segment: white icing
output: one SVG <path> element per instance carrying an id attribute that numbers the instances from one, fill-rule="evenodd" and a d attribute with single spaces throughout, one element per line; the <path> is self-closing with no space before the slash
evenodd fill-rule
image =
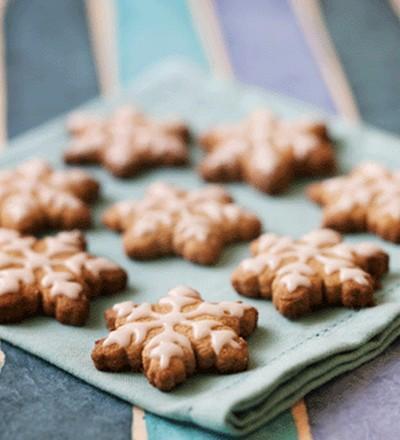
<path id="1" fill-rule="evenodd" d="M 168 296 L 177 297 L 181 297 L 179 296 L 194 298 L 196 299 L 200 299 L 200 293 L 195 290 L 189 287 L 185 286 L 178 286 L 168 291 Z"/>
<path id="2" fill-rule="evenodd" d="M 44 238 L 45 249 L 40 251 L 35 250 L 36 240 L 31 237 L 22 237 L 16 232 L 0 229 L 0 295 L 19 293 L 22 282 L 25 286 L 34 285 L 37 281 L 41 287 L 48 289 L 51 296 L 63 295 L 73 299 L 77 299 L 82 291 L 82 286 L 78 281 L 82 276 L 82 272 L 86 270 L 94 275 L 98 275 L 103 270 L 111 270 L 116 267 L 113 263 L 103 258 L 92 257 L 81 251 L 81 235 L 77 232 L 63 232 L 54 237 Z"/>
<path id="3" fill-rule="evenodd" d="M 147 189 L 145 198 L 135 202 L 119 202 L 108 210 L 109 217 L 115 219 L 123 231 L 132 238 L 137 239 L 144 237 L 155 237 L 162 231 L 168 239 L 163 241 L 172 248 L 169 250 L 179 252 L 179 248 L 184 240 L 195 240 L 199 242 L 206 242 L 212 236 L 221 241 L 235 239 L 235 235 L 239 236 L 240 221 L 247 220 L 246 212 L 230 201 L 229 194 L 219 186 L 212 185 L 193 191 L 187 191 L 163 182 L 156 182 Z"/>
<path id="4" fill-rule="evenodd" d="M 323 275 L 317 269 L 319 263 L 323 273 L 327 276 L 338 274 L 341 282 L 352 280 L 360 284 L 369 284 L 369 275 L 358 267 L 355 260 L 356 254 L 368 257 L 381 250 L 376 245 L 365 243 L 352 245 L 340 243 L 340 234 L 327 229 L 320 229 L 303 236 L 298 242 L 288 237 L 280 237 L 273 234 L 265 234 L 258 239 L 256 249 L 258 255 L 243 261 L 240 266 L 242 271 L 252 273 L 258 276 L 262 274 L 267 270 L 271 271 L 271 276 L 280 284 L 284 285 L 289 292 L 293 292 L 300 287 L 311 287 L 310 277 Z"/>
<path id="5" fill-rule="evenodd" d="M 387 215 L 400 222 L 400 182 L 397 174 L 391 172 L 379 164 L 373 163 L 367 163 L 356 168 L 347 176 L 327 180 L 322 183 L 322 189 L 329 197 L 326 198 L 327 211 L 330 213 L 347 213 L 356 208 L 361 208 L 367 211 L 374 210 L 378 211 L 382 215 Z"/>
<path id="6" fill-rule="evenodd" d="M 242 214 L 242 210 L 236 205 L 232 204 L 228 204 L 223 207 L 223 212 L 225 216 L 228 220 L 232 222 L 236 222 L 240 220 Z"/>
<path id="7" fill-rule="evenodd" d="M 0 202 L 2 214 L 17 223 L 25 220 L 29 220 L 31 216 L 36 218 L 39 214 L 45 217 L 55 211 L 58 212 L 65 210 L 73 210 L 81 208 L 84 203 L 77 197 L 71 193 L 71 188 L 80 181 L 84 182 L 92 180 L 87 174 L 79 170 L 63 171 L 54 171 L 46 161 L 37 159 L 25 162 L 13 171 L 9 171 L 1 176 Z"/>
<path id="8" fill-rule="evenodd" d="M 235 302 L 207 303 L 202 301 L 198 292 L 185 286 L 178 286 L 168 292 L 167 296 L 160 299 L 159 304 L 168 307 L 168 311 L 158 312 L 152 304 L 144 303 L 137 306 L 131 302 L 125 302 L 112 307 L 119 317 L 124 316 L 127 322 L 110 333 L 103 343 L 105 347 L 115 343 L 125 348 L 133 342 L 137 344 L 144 344 L 150 358 L 159 360 L 160 368 L 168 368 L 173 357 L 183 358 L 185 350 L 192 352 L 190 340 L 185 333 L 180 333 L 176 326 L 182 326 L 190 328 L 194 339 L 199 340 L 209 337 L 214 352 L 217 356 L 226 345 L 236 349 L 240 347 L 238 336 L 233 330 L 224 328 L 219 318 L 228 315 L 240 318 L 250 307 L 241 303 Z M 153 329 L 160 329 L 158 333 L 147 340 L 149 333 Z M 186 309 L 187 305 L 192 307 Z"/>
<path id="9" fill-rule="evenodd" d="M 161 211 L 152 211 L 137 220 L 134 224 L 131 230 L 134 235 L 139 236 L 144 235 L 158 231 L 160 227 L 167 227 L 173 225 L 172 217 L 170 213 Z"/>
<path id="10" fill-rule="evenodd" d="M 89 116 L 72 118 L 68 124 L 72 139 L 69 150 L 79 154 L 88 154 L 92 152 L 101 151 L 99 159 L 117 167 L 124 167 L 136 162 L 146 163 L 150 160 L 160 160 L 165 155 L 181 158 L 186 152 L 186 148 L 181 138 L 180 131 L 171 130 L 169 125 L 149 119 L 132 107 L 126 108 L 118 108 L 109 118 L 102 120 Z M 184 123 L 178 122 L 182 127 Z"/>
<path id="11" fill-rule="evenodd" d="M 319 229 L 311 232 L 307 234 L 302 236 L 301 240 L 316 246 L 333 245 L 341 242 L 341 237 L 339 233 L 333 230 L 329 229 Z"/>
<path id="12" fill-rule="evenodd" d="M 356 253 L 362 256 L 368 257 L 381 252 L 382 250 L 380 247 L 372 243 L 364 242 L 362 243 L 358 243 L 353 245 L 353 248 Z"/>
<path id="13" fill-rule="evenodd" d="M 293 292 L 300 287 L 310 287 L 311 285 L 311 280 L 306 276 L 302 274 L 297 272 L 292 272 L 294 273 L 287 274 L 283 276 L 279 279 L 280 284 L 286 285 L 285 286 L 289 293 Z"/>
<path id="14" fill-rule="evenodd" d="M 186 216 L 177 224 L 175 230 L 175 234 L 179 236 L 184 239 L 192 239 L 203 242 L 207 240 L 209 236 L 210 232 L 210 223 L 206 219 L 193 216 Z"/>
<path id="15" fill-rule="evenodd" d="M 340 270 L 340 281 L 343 282 L 350 280 L 363 285 L 367 285 L 369 284 L 369 280 L 367 275 L 363 270 L 356 268 L 344 268 Z"/>
<path id="16" fill-rule="evenodd" d="M 268 175 L 275 171 L 279 162 L 279 157 L 277 152 L 265 143 L 263 144 L 259 144 L 253 149 L 252 154 L 251 161 L 253 169 L 254 169 Z"/>
<path id="17" fill-rule="evenodd" d="M 123 317 L 129 315 L 129 314 L 135 306 L 135 304 L 131 301 L 124 301 L 126 302 L 119 303 L 114 305 L 113 308 L 117 315 L 117 317 Z"/>
<path id="18" fill-rule="evenodd" d="M 281 158 L 288 150 L 292 151 L 295 158 L 302 161 L 325 141 L 315 128 L 320 126 L 322 122 L 309 121 L 305 123 L 300 121 L 286 122 L 276 117 L 267 109 L 260 109 L 253 112 L 241 123 L 234 125 L 220 126 L 209 132 L 207 136 L 211 139 L 212 149 L 205 159 L 207 165 L 216 169 L 221 166 L 226 167 L 241 166 L 242 159 L 251 158 L 251 168 L 267 175 L 273 174 L 279 167 L 281 163 Z"/>

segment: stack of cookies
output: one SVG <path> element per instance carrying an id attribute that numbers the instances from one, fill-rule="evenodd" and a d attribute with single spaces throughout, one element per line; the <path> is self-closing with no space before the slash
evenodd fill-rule
<path id="1" fill-rule="evenodd" d="M 262 108 L 235 124 L 219 125 L 202 134 L 199 141 L 206 154 L 197 169 L 200 176 L 211 184 L 195 189 L 182 188 L 165 182 L 156 182 L 149 186 L 141 200 L 118 200 L 103 212 L 102 221 L 104 226 L 121 234 L 125 252 L 131 259 L 144 260 L 174 255 L 200 265 L 216 265 L 226 245 L 249 240 L 251 257 L 242 261 L 232 273 L 231 284 L 240 295 L 272 301 L 277 311 L 287 318 L 296 319 L 328 305 L 356 308 L 374 306 L 374 294 L 389 266 L 389 255 L 380 247 L 371 243 L 346 244 L 340 232 L 369 231 L 395 243 L 400 243 L 400 173 L 388 170 L 376 163 L 361 164 L 349 174 L 309 185 L 306 195 L 324 207 L 322 227 L 297 239 L 268 232 L 261 235 L 262 225 L 256 214 L 238 205 L 227 190 L 216 182 L 243 181 L 265 194 L 259 197 L 281 193 L 297 178 L 331 175 L 337 170 L 335 149 L 324 122 L 309 119 L 285 120 Z M 88 322 L 90 299 L 102 295 L 112 295 L 124 290 L 128 283 L 126 270 L 104 257 L 89 254 L 82 230 L 91 227 L 91 205 L 100 195 L 100 184 L 82 169 L 55 170 L 45 161 L 36 159 L 0 173 L 0 324 L 16 323 L 38 314 L 53 317 L 63 324 L 81 326 Z M 102 371 L 143 371 L 150 383 L 161 390 L 169 391 L 196 372 L 213 371 L 226 374 L 242 371 L 248 367 L 249 351 L 246 339 L 256 330 L 258 317 L 257 309 L 240 301 L 206 302 L 195 289 L 179 285 L 156 303 L 121 302 L 104 312 L 109 335 L 96 342 L 92 354 L 94 365 Z M 129 105 L 118 109 L 108 117 L 73 113 L 66 124 L 72 140 L 63 154 L 66 164 L 99 164 L 117 178 L 129 178 L 146 169 L 162 166 L 181 166 L 189 164 L 189 127 L 181 120 L 156 121 Z M 33 235 L 51 229 L 60 231 L 55 235 L 38 237 Z"/>

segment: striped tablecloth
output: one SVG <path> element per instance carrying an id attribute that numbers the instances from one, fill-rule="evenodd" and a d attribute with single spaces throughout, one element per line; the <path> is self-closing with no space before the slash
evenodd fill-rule
<path id="1" fill-rule="evenodd" d="M 5 140 L 36 126 L 57 114 L 67 111 L 98 94 L 110 94 L 134 78 L 141 70 L 167 56 L 182 55 L 218 75 L 257 85 L 307 101 L 357 122 L 361 119 L 394 132 L 400 132 L 400 27 L 399 22 L 400 2 L 396 0 L 254 0 L 246 2 L 239 0 L 114 0 L 51 0 L 1 0 L 0 5 L 0 140 Z M 21 439 L 53 438 L 118 439 L 215 439 L 223 437 L 148 414 L 87 385 L 50 365 L 3 342 L 2 348 L 7 360 L 0 375 L 0 438 Z M 333 381 L 313 392 L 276 420 L 253 435 L 252 439 L 400 439 L 399 360 L 400 344 L 396 343 L 379 358 Z"/>

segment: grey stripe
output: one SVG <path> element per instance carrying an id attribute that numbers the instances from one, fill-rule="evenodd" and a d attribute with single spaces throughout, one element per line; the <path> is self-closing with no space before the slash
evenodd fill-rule
<path id="1" fill-rule="evenodd" d="M 8 126 L 9 136 L 13 136 L 39 124 L 60 113 L 71 109 L 97 94 L 98 89 L 89 40 L 83 0 L 12 0 L 8 6 L 5 22 L 7 91 L 8 109 Z"/>

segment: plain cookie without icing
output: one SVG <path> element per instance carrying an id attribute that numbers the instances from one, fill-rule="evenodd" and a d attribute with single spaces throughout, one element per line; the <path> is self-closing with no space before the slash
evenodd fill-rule
<path id="1" fill-rule="evenodd" d="M 309 197 L 323 207 L 323 225 L 341 232 L 347 232 L 366 231 L 375 233 L 385 239 L 400 244 L 400 171 L 392 172 L 379 164 L 370 162 L 359 165 L 348 175 L 329 179 L 309 186 L 307 192 Z"/>
<path id="2" fill-rule="evenodd" d="M 235 204 L 230 196 L 222 187 L 210 185 L 198 190 L 187 191 L 169 184 L 159 182 L 150 186 L 146 192 L 145 198 L 139 201 L 123 201 L 112 206 L 103 214 L 103 223 L 111 229 L 122 232 L 125 251 L 130 257 L 140 259 L 149 259 L 171 254 L 181 255 L 185 259 L 201 264 L 212 264 L 216 263 L 225 245 L 237 241 L 253 239 L 259 235 L 261 228 L 261 223 L 255 215 L 241 208 Z"/>
<path id="3" fill-rule="evenodd" d="M 373 243 L 343 244 L 341 234 L 329 229 L 320 229 L 305 235 L 298 240 L 285 236 L 278 236 L 274 234 L 264 234 L 250 244 L 253 257 L 243 261 L 232 274 L 232 283 L 237 292 L 245 296 L 271 299 L 278 311 L 288 318 L 296 318 L 325 306 L 342 306 L 356 308 L 374 305 L 374 291 L 379 285 L 381 277 L 388 271 L 389 255 Z"/>
<path id="4" fill-rule="evenodd" d="M 104 258 L 92 256 L 86 252 L 86 244 L 83 236 L 79 231 L 62 232 L 54 236 L 39 239 L 29 236 L 22 236 L 18 232 L 7 229 L 0 229 L 0 324 L 18 322 L 33 315 L 44 314 L 53 317 L 64 324 L 75 325 L 83 325 L 89 314 L 89 303 L 92 298 L 101 295 L 113 294 L 125 288 L 127 280 L 126 272 L 114 263 Z"/>
<path id="5" fill-rule="evenodd" d="M 106 321 L 111 331 L 107 337 L 97 341 L 92 352 L 92 358 L 96 367 L 100 370 L 114 372 L 128 370 L 136 372 L 142 371 L 152 385 L 163 391 L 169 391 L 196 372 L 213 371 L 224 374 L 238 372 L 247 369 L 249 356 L 246 338 L 256 329 L 258 314 L 256 309 L 240 302 L 228 302 L 210 303 L 203 300 L 198 292 L 188 287 L 179 286 L 171 290 L 155 304 L 144 303 L 136 304 L 130 301 L 118 304 L 106 311 Z"/>
<path id="6" fill-rule="evenodd" d="M 89 114 L 77 113 L 72 114 L 67 121 L 67 127 L 72 139 L 64 154 L 64 160 L 70 164 L 76 164 L 95 163 L 103 166 L 116 177 L 130 177 L 146 168 L 161 166 L 179 166 L 188 162 L 188 153 L 187 144 L 189 136 L 188 128 L 182 121 L 174 120 L 161 122 L 152 120 L 131 106 L 119 107 L 109 118 L 101 118 Z"/>
<path id="7" fill-rule="evenodd" d="M 335 154 L 325 124 L 319 121 L 301 119 L 290 121 L 284 121 L 276 117 L 269 110 L 259 110 L 252 113 L 240 123 L 228 125 L 222 125 L 210 130 L 202 136 L 200 141 L 203 148 L 207 153 L 199 168 L 200 175 L 207 181 L 217 182 L 242 180 L 264 192 L 274 194 L 284 191 L 296 176 L 314 176 L 331 174 L 336 168 Z"/>

